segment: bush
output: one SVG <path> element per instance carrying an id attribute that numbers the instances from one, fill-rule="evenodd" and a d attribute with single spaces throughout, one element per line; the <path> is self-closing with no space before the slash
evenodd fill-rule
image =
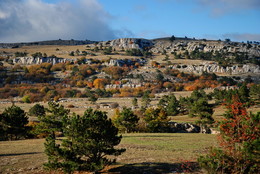
<path id="1" fill-rule="evenodd" d="M 26 95 L 22 98 L 22 101 L 25 103 L 31 103 L 30 98 L 30 96 Z"/>

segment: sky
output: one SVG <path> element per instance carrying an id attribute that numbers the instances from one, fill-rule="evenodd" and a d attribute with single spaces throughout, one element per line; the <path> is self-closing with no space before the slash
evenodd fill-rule
<path id="1" fill-rule="evenodd" d="M 44 40 L 67 39 L 104 41 L 119 38 L 131 37 L 151 39 L 163 37 L 169 37 L 173 35 L 176 37 L 194 37 L 200 39 L 224 39 L 228 38 L 234 41 L 260 41 L 260 0 L 0 0 L 0 43 L 40 41 Z"/>

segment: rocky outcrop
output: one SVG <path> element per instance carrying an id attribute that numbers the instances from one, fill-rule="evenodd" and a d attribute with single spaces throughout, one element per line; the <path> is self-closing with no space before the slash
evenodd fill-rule
<path id="1" fill-rule="evenodd" d="M 108 66 L 122 66 L 126 65 L 128 66 L 135 65 L 135 63 L 138 63 L 139 65 L 143 65 L 147 62 L 146 59 L 141 58 L 139 59 L 132 60 L 128 59 L 111 59 L 103 63 L 103 65 Z"/>
<path id="2" fill-rule="evenodd" d="M 204 72 L 215 73 L 231 74 L 233 75 L 238 74 L 253 73 L 255 74 L 260 73 L 260 67 L 257 65 L 250 64 L 246 64 L 242 66 L 235 65 L 228 67 L 223 67 L 219 65 L 215 64 L 210 64 L 204 63 L 206 64 L 198 65 L 183 65 L 185 64 L 178 65 L 174 65 L 170 67 L 173 69 L 175 69 L 186 72 L 198 73 L 200 74 Z"/>
<path id="3" fill-rule="evenodd" d="M 120 38 L 122 39 L 118 39 L 104 42 L 100 42 L 99 45 L 107 46 L 111 46 L 113 47 L 123 49 L 121 48 L 128 49 L 143 49 L 152 47 L 155 44 L 150 40 L 145 39 L 131 38 Z"/>
<path id="4" fill-rule="evenodd" d="M 72 59 L 59 58 L 47 57 L 41 57 L 43 58 L 38 57 L 34 58 L 35 57 L 16 57 L 18 58 L 14 58 L 13 61 L 14 64 L 29 65 L 45 63 L 49 63 L 53 64 L 62 63 L 69 62 L 67 61 L 71 62 L 74 60 Z"/>
<path id="5" fill-rule="evenodd" d="M 160 40 L 155 40 L 153 41 L 154 45 L 151 51 L 155 53 L 163 52 L 164 50 L 168 53 L 179 51 L 187 50 L 189 52 L 195 51 L 195 50 L 207 52 L 217 52 L 215 51 L 224 52 L 242 52 L 246 53 L 250 56 L 254 56 L 259 57 L 260 55 L 260 45 L 256 44 L 248 44 L 237 42 L 233 42 L 213 41 L 193 40 L 189 39 L 185 40 L 176 40 L 172 42 L 168 39 L 158 39 Z"/>
<path id="6" fill-rule="evenodd" d="M 170 132 L 175 133 L 207 133 L 207 134 L 211 133 L 211 129 L 209 128 L 202 128 L 194 124 L 190 123 L 181 123 L 173 122 L 169 122 Z"/>

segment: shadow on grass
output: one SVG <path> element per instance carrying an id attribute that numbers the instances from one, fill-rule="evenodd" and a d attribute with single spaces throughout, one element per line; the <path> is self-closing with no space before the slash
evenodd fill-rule
<path id="1" fill-rule="evenodd" d="M 160 135 L 135 135 L 133 136 L 123 135 L 123 138 L 134 138 L 138 137 L 149 138 L 150 137 L 155 138 L 153 137 L 157 138 L 155 137 L 162 138 L 168 138 L 166 137 L 171 138 L 180 137 L 182 136 L 174 136 Z"/>
<path id="2" fill-rule="evenodd" d="M 124 173 L 131 174 L 153 174 L 172 173 L 194 173 L 199 171 L 199 167 L 198 163 L 194 162 L 185 162 L 181 163 L 140 163 L 126 164 L 126 165 L 115 168 L 110 169 L 108 172 L 115 173 L 126 174 Z"/>
<path id="3" fill-rule="evenodd" d="M 21 153 L 7 154 L 0 154 L 0 158 L 2 156 L 16 156 L 25 155 L 29 155 L 42 153 L 44 152 L 30 152 L 28 153 Z"/>

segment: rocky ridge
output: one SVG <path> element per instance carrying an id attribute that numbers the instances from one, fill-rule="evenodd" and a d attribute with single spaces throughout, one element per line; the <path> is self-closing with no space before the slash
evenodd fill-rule
<path id="1" fill-rule="evenodd" d="M 224 52 L 242 52 L 247 53 L 251 56 L 255 56 L 259 57 L 260 55 L 260 45 L 254 44 L 248 44 L 237 42 L 233 42 L 213 41 L 207 41 L 199 40 L 201 41 L 195 40 L 175 40 L 171 42 L 170 40 L 158 40 L 153 42 L 154 44 L 153 48 L 150 50 L 155 53 L 163 52 L 164 50 L 168 53 L 174 52 L 177 51 L 187 50 L 189 52 L 197 50 L 199 51 L 210 52 L 217 52 L 215 51 Z"/>
<path id="2" fill-rule="evenodd" d="M 195 51 L 195 50 L 207 52 L 217 52 L 215 51 L 224 52 L 242 52 L 246 53 L 250 56 L 253 56 L 260 57 L 260 45 L 256 44 L 249 44 L 237 42 L 214 41 L 201 40 L 185 39 L 178 39 L 173 41 L 169 41 L 171 40 L 166 38 L 164 39 L 160 39 L 152 40 L 137 38 L 119 38 L 121 39 L 110 40 L 112 41 L 101 42 L 97 45 L 110 46 L 115 48 L 134 49 L 148 49 L 152 52 L 155 53 L 159 53 L 165 51 L 168 53 L 179 51 L 187 50 L 189 52 Z"/>

